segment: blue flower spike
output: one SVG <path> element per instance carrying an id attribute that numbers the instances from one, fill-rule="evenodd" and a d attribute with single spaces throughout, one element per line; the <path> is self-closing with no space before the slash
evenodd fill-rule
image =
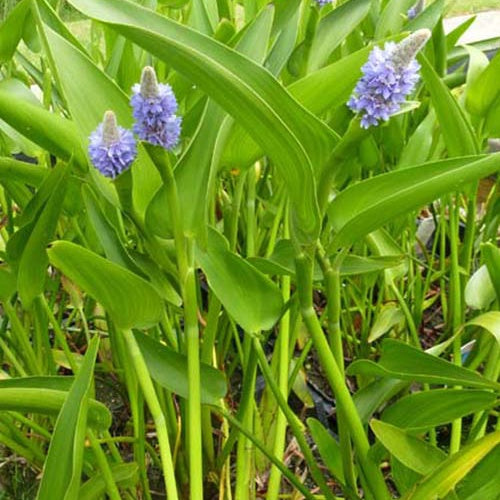
<path id="1" fill-rule="evenodd" d="M 399 111 L 406 98 L 414 89 L 419 79 L 419 73 L 420 66 L 415 59 L 416 55 L 423 47 L 431 36 L 431 32 L 427 29 L 422 29 L 413 33 L 399 43 L 387 42 L 382 49 L 376 46 L 371 52 L 367 62 L 362 68 L 363 75 L 358 82 L 350 99 L 347 104 L 351 110 L 361 114 L 361 127 L 366 128 L 377 125 L 382 121 L 388 121 L 390 116 Z"/>
<path id="2" fill-rule="evenodd" d="M 107 111 L 104 115 L 103 121 L 91 135 L 88 149 L 89 155 L 94 166 L 105 176 L 113 179 L 121 173 L 129 168 L 137 156 L 136 142 L 132 132 L 117 125 L 116 114 L 112 111 Z"/>
<path id="3" fill-rule="evenodd" d="M 333 2 L 333 0 L 315 0 L 316 3 L 320 8 L 328 4 Z"/>
<path id="4" fill-rule="evenodd" d="M 159 84 L 154 69 L 148 66 L 143 69 L 140 84 L 135 84 L 132 89 L 133 93 L 131 100 L 135 122 L 133 129 L 140 139 L 154 145 L 158 145 L 168 150 L 172 149 L 178 144 L 181 130 L 181 118 L 176 115 L 178 105 L 171 87 L 167 84 Z"/>

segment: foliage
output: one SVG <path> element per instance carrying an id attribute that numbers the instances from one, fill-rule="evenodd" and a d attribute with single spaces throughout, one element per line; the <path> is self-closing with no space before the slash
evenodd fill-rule
<path id="1" fill-rule="evenodd" d="M 498 493 L 500 334 L 499 153 L 489 152 L 499 129 L 500 69 L 499 40 L 482 41 L 465 48 L 455 45 L 469 23 L 445 36 L 443 29 L 444 1 L 431 2 L 414 18 L 408 19 L 411 0 L 241 0 L 67 0 L 22 0 L 11 6 L 0 28 L 0 280 L 1 322 L 0 438 L 2 456 L 12 472 L 4 497 L 80 499 L 161 498 L 299 498 L 448 498 L 493 500 Z M 74 33 L 63 3 L 90 28 L 88 36 Z M 19 478 L 29 478 L 22 493 Z"/>

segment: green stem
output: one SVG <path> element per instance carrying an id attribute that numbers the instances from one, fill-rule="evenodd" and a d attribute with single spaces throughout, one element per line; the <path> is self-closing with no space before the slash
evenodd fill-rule
<path id="1" fill-rule="evenodd" d="M 280 320 L 278 342 L 278 349 L 279 357 L 278 361 L 279 377 L 279 391 L 285 402 L 288 397 L 289 359 L 288 353 L 289 349 L 290 333 L 290 313 L 288 310 Z M 282 410 L 277 413 L 273 450 L 274 456 L 279 460 L 283 455 L 285 446 L 287 421 L 284 411 Z M 268 485 L 267 500 L 277 500 L 279 495 L 281 476 L 280 468 L 272 467 Z M 285 303 L 290 299 L 290 290 L 291 280 L 289 276 L 282 277 L 282 295 Z"/>
<path id="2" fill-rule="evenodd" d="M 461 279 L 460 275 L 459 258 L 458 254 L 460 246 L 458 234 L 459 213 L 458 198 L 458 194 L 454 204 L 452 199 L 449 204 L 450 218 L 449 222 L 450 236 L 451 265 L 450 276 L 450 294 L 451 298 L 450 309 L 450 323 L 452 336 L 456 332 L 462 323 Z M 458 452 L 461 445 L 462 425 L 462 421 L 460 418 L 453 421 L 452 425 L 450 445 L 450 454 Z M 458 335 L 453 343 L 453 361 L 455 365 L 461 366 L 461 339 Z M 457 385 L 457 389 L 461 388 Z"/>
<path id="3" fill-rule="evenodd" d="M 342 407 L 357 453 L 362 469 L 375 500 L 385 500 L 390 498 L 382 473 L 369 456 L 370 445 L 358 413 L 348 389 L 344 382 L 344 378 L 331 351 L 313 307 L 312 294 L 312 260 L 301 252 L 296 257 L 295 261 L 296 265 L 297 286 L 302 316 L 315 345 L 319 360 L 328 381 L 336 397 L 338 404 Z"/>
<path id="4" fill-rule="evenodd" d="M 298 418 L 289 407 L 278 386 L 274 379 L 272 372 L 268 365 L 265 354 L 258 338 L 254 336 L 253 341 L 254 350 L 257 355 L 260 367 L 265 379 L 278 403 L 281 410 L 284 414 L 296 439 L 303 454 L 312 476 L 326 498 L 331 500 L 333 497 L 330 489 L 326 482 L 324 477 L 318 466 L 310 448 L 307 443 L 303 425 Z"/>
<path id="5" fill-rule="evenodd" d="M 169 500 L 178 500 L 178 495 L 174 467 L 173 463 L 165 418 L 161 409 L 156 392 L 147 367 L 139 347 L 131 330 L 123 331 L 123 335 L 140 384 L 141 388 L 155 424 L 163 468 L 164 479 Z"/>

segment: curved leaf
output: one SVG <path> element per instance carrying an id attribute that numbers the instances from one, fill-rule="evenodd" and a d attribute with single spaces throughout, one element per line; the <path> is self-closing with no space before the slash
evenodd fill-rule
<path id="1" fill-rule="evenodd" d="M 449 192 L 453 192 L 474 181 L 500 170 L 500 152 L 479 159 L 475 156 L 443 160 L 387 173 L 362 181 L 345 189 L 331 203 L 328 210 L 329 221 L 336 233 L 332 243 L 332 248 L 348 246 L 382 225 L 398 216 L 420 207 Z"/>
<path id="2" fill-rule="evenodd" d="M 122 329 L 148 327 L 157 323 L 161 316 L 163 308 L 162 300 L 150 283 L 128 270 L 78 245 L 65 241 L 56 241 L 48 251 L 49 259 L 52 264 L 100 303 L 110 315 L 115 323 Z"/>
<path id="3" fill-rule="evenodd" d="M 197 249 L 196 258 L 207 277 L 208 283 L 231 316 L 247 331 L 252 332 L 270 329 L 280 317 L 283 304 L 282 296 L 278 287 L 267 277 L 238 255 L 230 251 L 226 239 L 213 229 L 209 229 L 208 242 L 206 252 Z"/>

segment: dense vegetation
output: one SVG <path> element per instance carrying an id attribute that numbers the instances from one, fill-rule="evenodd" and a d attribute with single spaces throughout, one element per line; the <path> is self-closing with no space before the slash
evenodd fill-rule
<path id="1" fill-rule="evenodd" d="M 25 0 L 4 3 L 0 28 L 0 305 L 0 438 L 2 498 L 51 500 L 140 498 L 199 499 L 303 498 L 496 500 L 499 492 L 500 426 L 498 415 L 500 360 L 500 275 L 498 171 L 500 167 L 500 36 L 464 47 L 458 43 L 470 20 L 446 35 L 443 28 L 445 1 L 385 0 L 105 0 Z"/>

